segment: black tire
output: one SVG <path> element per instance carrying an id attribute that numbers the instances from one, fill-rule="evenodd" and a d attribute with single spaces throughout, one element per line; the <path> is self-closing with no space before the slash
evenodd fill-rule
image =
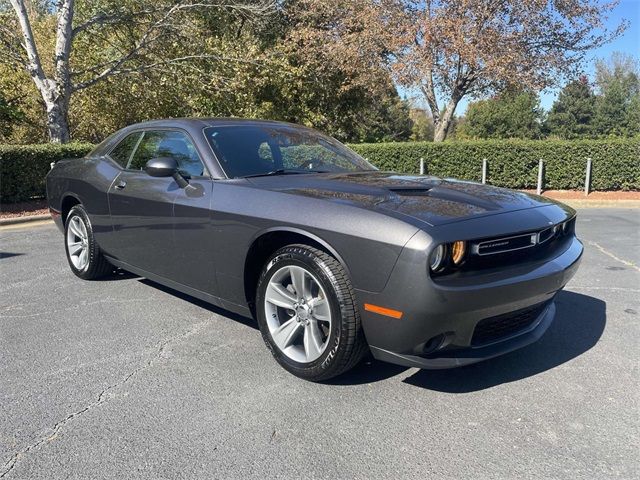
<path id="1" fill-rule="evenodd" d="M 65 250 L 67 259 L 70 267 L 73 273 L 80 278 L 87 280 L 97 279 L 106 275 L 113 271 L 113 267 L 105 258 L 95 240 L 90 221 L 86 211 L 82 205 L 75 205 L 68 213 L 65 223 Z M 75 266 L 71 258 L 67 241 L 69 227 L 73 218 L 79 219 L 83 223 L 86 230 L 87 236 L 88 263 L 84 267 L 80 269 Z"/>
<path id="2" fill-rule="evenodd" d="M 352 368 L 363 358 L 368 348 L 361 326 L 361 321 L 352 285 L 345 270 L 337 260 L 326 252 L 307 245 L 297 244 L 283 247 L 273 254 L 263 268 L 257 287 L 256 304 L 257 319 L 265 343 L 279 364 L 291 373 L 301 378 L 312 381 L 323 381 L 339 375 Z M 273 340 L 267 321 L 265 307 L 265 299 L 267 287 L 274 274 L 283 267 L 291 265 L 303 267 L 317 279 L 326 293 L 331 313 L 331 325 L 326 348 L 317 360 L 307 363 L 299 363 L 283 353 Z"/>

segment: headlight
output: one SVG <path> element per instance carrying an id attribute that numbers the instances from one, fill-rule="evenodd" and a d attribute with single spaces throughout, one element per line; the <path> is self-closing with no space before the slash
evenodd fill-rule
<path id="1" fill-rule="evenodd" d="M 457 241 L 452 244 L 451 253 L 451 257 L 455 265 L 459 265 L 464 258 L 466 251 L 466 242 L 462 241 Z"/>
<path id="2" fill-rule="evenodd" d="M 445 257 L 445 245 L 440 245 L 434 249 L 430 256 L 429 261 L 431 271 L 435 272 L 439 270 L 443 266 Z"/>

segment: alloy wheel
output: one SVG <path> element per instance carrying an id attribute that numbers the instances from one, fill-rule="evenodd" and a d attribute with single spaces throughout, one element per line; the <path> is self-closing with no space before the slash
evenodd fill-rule
<path id="1" fill-rule="evenodd" d="M 328 298 L 322 286 L 312 273 L 300 266 L 294 265 L 288 265 L 277 270 L 270 278 L 266 289 L 264 303 L 265 314 L 269 331 L 274 342 L 281 351 L 289 358 L 300 363 L 309 363 L 318 359 L 327 348 L 331 331 L 331 312 Z"/>
<path id="2" fill-rule="evenodd" d="M 77 270 L 81 271 L 85 269 L 89 262 L 89 250 L 87 229 L 84 223 L 79 216 L 74 216 L 69 219 L 66 236 L 67 248 L 69 257 L 73 265 Z"/>

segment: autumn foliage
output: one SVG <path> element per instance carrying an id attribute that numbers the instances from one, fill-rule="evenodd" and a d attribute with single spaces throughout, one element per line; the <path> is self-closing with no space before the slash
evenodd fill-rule
<path id="1" fill-rule="evenodd" d="M 419 90 L 428 105 L 435 123 L 434 141 L 444 140 L 451 124 L 456 107 L 462 98 L 469 95 L 480 96 L 512 84 L 535 90 L 556 85 L 560 80 L 574 75 L 588 51 L 601 45 L 621 32 L 624 25 L 613 31 L 606 31 L 603 21 L 614 4 L 602 4 L 593 0 L 553 1 L 549 0 L 341 0 L 332 3 L 320 0 L 303 0 L 297 3 L 313 19 L 304 33 L 334 61 L 341 61 L 355 69 L 379 61 L 392 71 L 395 79 L 402 85 Z"/>

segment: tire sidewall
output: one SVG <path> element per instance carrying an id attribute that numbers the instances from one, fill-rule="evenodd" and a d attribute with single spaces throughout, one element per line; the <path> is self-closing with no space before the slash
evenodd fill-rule
<path id="1" fill-rule="evenodd" d="M 77 276 L 83 279 L 89 279 L 93 277 L 92 272 L 95 268 L 96 258 L 99 253 L 95 241 L 91 224 L 85 209 L 80 205 L 76 205 L 70 209 L 65 222 L 64 237 L 64 242 L 67 261 L 73 273 Z M 77 217 L 84 223 L 87 233 L 87 237 L 89 261 L 84 269 L 80 270 L 76 268 L 70 258 L 67 241 L 68 230 L 70 222 L 73 217 Z"/>
<path id="2" fill-rule="evenodd" d="M 343 337 L 342 309 L 338 289 L 336 289 L 334 276 L 328 266 L 318 257 L 300 247 L 286 247 L 270 258 L 263 270 L 257 288 L 256 316 L 265 343 L 276 359 L 284 368 L 298 376 L 305 378 L 315 377 L 330 368 L 334 360 L 340 351 L 340 343 Z M 290 265 L 303 267 L 313 275 L 323 288 L 328 299 L 331 315 L 331 328 L 328 345 L 318 359 L 308 363 L 296 362 L 281 351 L 272 338 L 267 322 L 264 302 L 267 285 L 274 273 L 282 268 Z"/>

